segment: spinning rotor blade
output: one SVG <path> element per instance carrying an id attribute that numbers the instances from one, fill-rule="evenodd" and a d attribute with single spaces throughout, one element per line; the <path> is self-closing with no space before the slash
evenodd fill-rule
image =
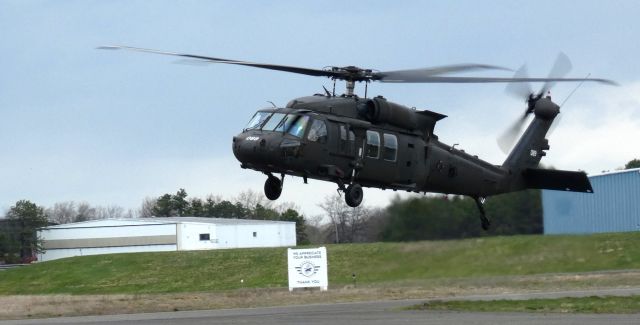
<path id="1" fill-rule="evenodd" d="M 508 153 L 509 149 L 513 146 L 529 114 L 533 113 L 534 103 L 543 96 L 559 81 L 569 81 L 570 79 L 562 78 L 571 71 L 572 65 L 568 57 L 560 51 L 543 85 L 538 93 L 534 93 L 530 84 L 520 84 L 512 83 L 506 86 L 506 92 L 526 100 L 527 104 L 527 108 L 525 111 L 524 116 L 515 121 L 497 140 L 499 147 L 504 153 Z M 589 79 L 588 76 L 585 78 L 578 79 L 570 78 L 574 81 L 580 81 L 580 85 L 585 81 L 594 81 L 614 85 L 616 84 L 610 80 L 600 79 Z M 527 70 L 525 64 L 514 75 L 514 79 L 532 79 L 527 77 Z M 549 134 L 558 124 L 557 120 L 552 124 Z"/>
<path id="2" fill-rule="evenodd" d="M 414 69 L 383 72 L 373 72 L 369 70 L 356 67 L 331 67 L 322 70 L 299 67 L 234 60 L 214 57 L 171 52 L 125 46 L 114 45 L 116 46 L 101 46 L 97 49 L 114 50 L 127 50 L 157 54 L 175 56 L 191 59 L 200 60 L 204 62 L 231 64 L 281 71 L 314 76 L 323 76 L 336 79 L 358 81 L 385 80 L 390 79 L 390 82 L 419 82 L 426 77 L 449 73 L 467 71 L 474 71 L 486 69 L 503 70 L 511 70 L 506 68 L 488 65 L 478 64 L 462 64 L 418 69 Z"/>
<path id="3" fill-rule="evenodd" d="M 314 76 L 339 77 L 341 74 L 331 71 L 314 69 L 290 66 L 258 63 L 252 62 L 234 60 L 205 56 L 170 52 L 148 49 L 125 46 L 101 46 L 97 49 L 112 50 L 119 50 L 121 49 L 142 52 L 182 57 L 206 61 L 214 63 L 218 63 L 240 65 L 273 70 L 295 73 Z"/>
<path id="4" fill-rule="evenodd" d="M 519 134 L 525 123 L 527 119 L 528 114 L 525 114 L 515 121 L 504 133 L 500 135 L 497 141 L 500 148 L 505 154 L 508 153 L 517 139 Z"/>
<path id="5" fill-rule="evenodd" d="M 557 57 L 552 68 L 549 73 L 548 78 L 558 77 L 561 78 L 567 75 L 572 69 L 572 65 L 569 59 L 566 54 L 560 52 Z M 550 90 L 556 83 L 555 81 L 547 81 L 542 87 L 539 94 L 544 94 Z"/>
<path id="6" fill-rule="evenodd" d="M 591 78 L 563 78 L 571 69 L 571 64 L 568 58 L 564 53 L 560 53 L 557 58 L 547 78 L 531 78 L 527 76 L 527 71 L 526 66 L 522 66 L 515 74 L 513 78 L 495 77 L 460 77 L 440 76 L 440 74 L 483 69 L 508 70 L 508 69 L 496 66 L 475 64 L 466 64 L 422 69 L 393 71 L 374 73 L 374 80 L 387 83 L 509 83 L 514 85 L 509 92 L 520 94 L 521 97 L 527 98 L 533 92 L 527 83 L 536 82 L 544 82 L 541 92 L 546 92 L 557 82 L 576 82 L 589 81 L 602 83 L 612 85 L 618 85 L 609 79 Z M 522 86 L 515 85 L 519 82 Z"/>
<path id="7" fill-rule="evenodd" d="M 529 95 L 533 93 L 530 83 L 516 82 L 518 83 L 511 83 L 507 84 L 505 91 L 510 94 L 520 99 L 526 99 Z M 514 78 L 528 78 L 527 66 L 523 65 L 514 73 Z"/>
<path id="8" fill-rule="evenodd" d="M 518 119 L 498 137 L 497 142 L 502 152 L 507 154 L 514 144 L 517 139 L 519 134 L 525 123 L 530 110 L 527 109 L 524 114 Z M 527 82 L 527 83 L 518 82 L 518 83 L 508 83 L 504 91 L 518 98 L 522 99 L 524 98 L 528 105 L 528 97 L 533 94 L 531 83 Z M 522 65 L 514 74 L 514 78 L 528 78 L 528 74 L 526 65 Z"/>
<path id="9" fill-rule="evenodd" d="M 313 76 L 323 76 L 335 79 L 351 81 L 377 81 L 389 83 L 484 83 L 507 82 L 545 82 L 568 81 L 594 81 L 612 84 L 614 82 L 603 79 L 584 79 L 542 78 L 507 78 L 473 77 L 449 77 L 440 75 L 448 73 L 479 70 L 510 70 L 497 66 L 478 64 L 461 64 L 428 68 L 379 72 L 374 72 L 370 69 L 364 69 L 352 66 L 344 67 L 330 67 L 326 69 L 315 69 L 300 67 L 243 61 L 206 56 L 179 53 L 124 46 L 115 45 L 113 46 L 101 46 L 97 49 L 114 50 L 127 50 L 188 58 L 209 62 L 247 66 Z"/>
<path id="10" fill-rule="evenodd" d="M 597 82 L 610 85 L 617 85 L 616 83 L 607 79 L 593 78 L 584 79 L 586 78 L 516 78 L 494 77 L 459 77 L 437 76 L 428 76 L 417 80 L 392 80 L 382 79 L 377 81 L 391 83 L 502 83 L 525 82 L 568 82 L 591 81 Z"/>
<path id="11" fill-rule="evenodd" d="M 513 71 L 510 69 L 498 66 L 470 63 L 472 64 L 463 64 L 451 65 L 427 68 L 402 70 L 378 72 L 372 74 L 373 76 L 373 80 L 384 82 L 396 82 L 411 83 L 430 82 L 430 77 L 449 73 L 484 70 L 498 70 Z"/>

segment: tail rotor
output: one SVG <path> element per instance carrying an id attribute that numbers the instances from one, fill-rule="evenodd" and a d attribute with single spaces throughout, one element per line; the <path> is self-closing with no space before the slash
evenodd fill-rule
<path id="1" fill-rule="evenodd" d="M 504 132 L 498 137 L 497 141 L 500 148 L 504 153 L 508 153 L 513 146 L 519 135 L 530 114 L 533 113 L 537 102 L 556 84 L 555 80 L 546 80 L 537 94 L 533 91 L 530 82 L 525 82 L 509 83 L 504 91 L 518 98 L 524 99 L 527 105 L 524 114 L 519 118 Z M 553 79 L 562 78 L 568 74 L 572 69 L 572 65 L 569 59 L 562 51 L 558 55 L 550 71 L 547 79 Z M 527 68 L 525 64 L 514 74 L 514 79 L 528 78 Z"/>

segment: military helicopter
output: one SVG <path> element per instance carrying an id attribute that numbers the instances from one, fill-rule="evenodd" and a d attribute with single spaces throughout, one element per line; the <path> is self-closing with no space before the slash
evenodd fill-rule
<path id="1" fill-rule="evenodd" d="M 409 70 L 379 71 L 352 66 L 317 69 L 244 61 L 123 46 L 103 46 L 98 49 L 120 49 L 167 55 L 214 63 L 237 65 L 314 76 L 328 77 L 333 80 L 333 92 L 324 87 L 324 93 L 293 99 L 285 107 L 259 108 L 242 131 L 232 139 L 233 152 L 243 168 L 265 173 L 264 193 L 269 200 L 277 200 L 281 195 L 285 175 L 301 177 L 306 185 L 309 178 L 337 183 L 338 191 L 343 193 L 347 206 L 358 207 L 363 199 L 363 187 L 397 190 L 420 193 L 429 192 L 469 196 L 475 200 L 480 213 L 481 227 L 486 230 L 491 225 L 484 209 L 486 197 L 526 189 L 547 189 L 591 193 L 593 189 L 585 173 L 581 171 L 550 170 L 538 168 L 538 164 L 549 148 L 546 135 L 559 112 L 560 106 L 553 102 L 546 92 L 557 82 L 594 82 L 614 84 L 611 80 L 591 78 L 561 78 L 569 72 L 571 64 L 565 55 L 560 55 L 547 78 L 528 78 L 525 65 L 511 78 L 445 76 L 449 73 L 483 70 L 509 70 L 497 66 L 478 64 L 462 64 Z M 437 122 L 447 116 L 428 110 L 419 110 L 391 102 L 381 96 L 367 98 L 368 84 L 374 81 L 388 83 L 520 83 L 520 86 L 508 88 L 512 92 L 524 97 L 527 105 L 524 114 L 500 139 L 501 148 L 510 148 L 528 116 L 533 114 L 534 118 L 501 165 L 495 165 L 439 141 L 434 129 Z M 337 80 L 346 82 L 346 93 L 336 96 L 335 85 Z M 365 83 L 365 97 L 358 97 L 354 92 L 356 82 Z M 537 93 L 530 90 L 529 82 L 542 82 L 543 86 Z"/>

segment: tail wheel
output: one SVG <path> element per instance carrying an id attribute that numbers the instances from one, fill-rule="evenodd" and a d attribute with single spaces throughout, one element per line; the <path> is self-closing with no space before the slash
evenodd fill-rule
<path id="1" fill-rule="evenodd" d="M 282 181 L 279 179 L 273 176 L 269 176 L 265 182 L 264 189 L 265 196 L 270 200 L 276 200 L 280 197 L 282 190 Z"/>
<path id="2" fill-rule="evenodd" d="M 345 200 L 347 205 L 351 207 L 356 207 L 360 205 L 363 199 L 363 192 L 362 188 L 359 184 L 355 183 L 353 183 L 346 188 L 345 193 Z"/>

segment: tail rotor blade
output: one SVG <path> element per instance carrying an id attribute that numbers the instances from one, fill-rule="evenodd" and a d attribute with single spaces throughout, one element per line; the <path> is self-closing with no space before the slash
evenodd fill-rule
<path id="1" fill-rule="evenodd" d="M 562 52 L 560 52 L 557 57 L 552 68 L 549 73 L 548 78 L 562 78 L 568 74 L 572 70 L 572 65 L 567 55 Z M 544 94 L 552 88 L 556 83 L 556 81 L 546 81 L 543 85 L 539 93 Z"/>
<path id="2" fill-rule="evenodd" d="M 517 139 L 519 134 L 523 127 L 526 121 L 527 114 L 525 114 L 511 125 L 497 140 L 498 145 L 503 152 L 503 153 L 507 154 L 513 146 Z"/>
<path id="3" fill-rule="evenodd" d="M 526 99 L 533 91 L 530 83 L 526 82 L 520 83 L 508 83 L 505 89 L 507 93 L 520 99 Z M 522 65 L 514 74 L 514 78 L 528 78 L 528 71 L 526 65 Z"/>

